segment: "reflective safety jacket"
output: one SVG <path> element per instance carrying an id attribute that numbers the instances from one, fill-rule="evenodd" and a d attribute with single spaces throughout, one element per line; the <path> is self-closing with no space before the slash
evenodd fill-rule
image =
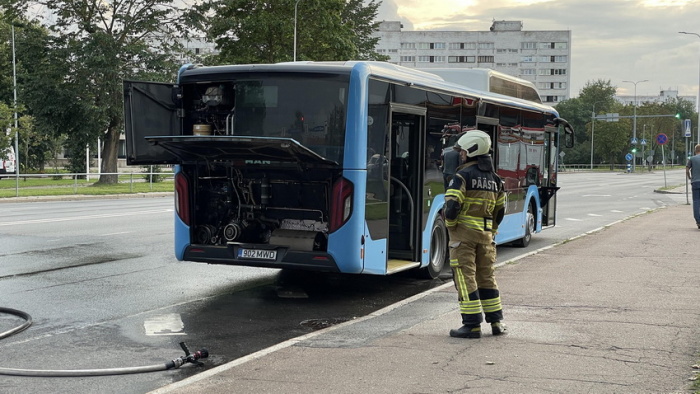
<path id="1" fill-rule="evenodd" d="M 476 161 L 471 161 L 458 168 L 457 174 L 453 178 L 446 193 L 445 217 L 451 240 L 457 241 L 470 239 L 474 239 L 484 243 L 490 243 L 497 231 L 498 225 L 503 218 L 505 207 L 505 195 L 501 179 L 492 171 L 484 171 L 479 168 Z"/>

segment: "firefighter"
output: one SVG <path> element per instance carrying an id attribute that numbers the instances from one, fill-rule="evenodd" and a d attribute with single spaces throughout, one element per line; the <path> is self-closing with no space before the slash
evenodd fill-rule
<path id="1" fill-rule="evenodd" d="M 459 328 L 450 330 L 450 337 L 469 338 L 481 338 L 482 312 L 486 322 L 490 323 L 493 336 L 506 333 L 506 326 L 501 322 L 503 318 L 501 301 L 498 287 L 494 275 L 494 265 L 496 257 L 496 248 L 494 239 L 499 223 L 503 220 L 505 196 L 501 180 L 495 172 L 491 156 L 491 140 L 488 134 L 479 130 L 472 130 L 463 135 L 458 141 L 461 159 L 464 164 L 459 167 L 456 174 L 452 179 L 446 194 L 445 216 L 450 238 L 450 263 L 457 292 L 463 325 Z"/>

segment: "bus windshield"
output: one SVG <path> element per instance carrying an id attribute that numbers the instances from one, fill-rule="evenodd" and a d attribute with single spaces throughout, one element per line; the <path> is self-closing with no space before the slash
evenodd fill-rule
<path id="1" fill-rule="evenodd" d="M 196 116 L 192 121 L 195 125 L 199 123 L 214 124 L 213 135 L 225 135 L 292 138 L 316 153 L 329 160 L 341 163 L 345 133 L 345 123 L 348 88 L 348 76 L 333 74 L 243 74 L 222 82 L 199 83 L 191 85 L 182 83 L 187 95 L 196 99 L 188 102 L 193 108 L 185 108 Z M 217 114 L 216 108 L 221 109 Z"/>

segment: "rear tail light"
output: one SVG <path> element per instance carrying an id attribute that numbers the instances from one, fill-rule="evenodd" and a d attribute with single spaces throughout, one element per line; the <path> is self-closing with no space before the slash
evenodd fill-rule
<path id="1" fill-rule="evenodd" d="M 190 226 L 190 215 L 189 192 L 189 183 L 185 175 L 181 173 L 177 173 L 175 177 L 175 208 L 177 213 L 179 217 L 186 225 Z"/>
<path id="2" fill-rule="evenodd" d="M 348 221 L 352 213 L 353 184 L 345 178 L 340 178 L 333 186 L 332 191 L 331 204 L 330 225 L 329 232 L 335 231 Z"/>

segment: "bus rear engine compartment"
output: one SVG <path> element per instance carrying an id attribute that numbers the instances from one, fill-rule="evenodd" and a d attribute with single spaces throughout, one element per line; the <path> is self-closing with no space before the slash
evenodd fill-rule
<path id="1" fill-rule="evenodd" d="M 205 163 L 195 167 L 184 165 L 183 169 L 194 182 L 193 216 L 191 244 L 223 246 L 234 244 L 276 245 L 299 251 L 326 251 L 329 227 L 329 210 L 332 179 L 331 171 L 318 169 L 303 171 L 297 168 L 271 169 L 256 167 L 252 168 L 236 166 L 231 163 Z"/>

